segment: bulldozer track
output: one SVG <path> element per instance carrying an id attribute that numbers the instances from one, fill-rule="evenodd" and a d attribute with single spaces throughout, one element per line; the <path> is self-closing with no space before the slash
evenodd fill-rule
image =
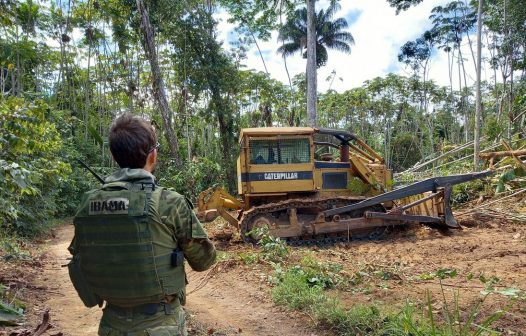
<path id="1" fill-rule="evenodd" d="M 254 242 L 256 241 L 246 234 L 252 229 L 252 220 L 257 217 L 255 216 L 269 214 L 295 208 L 298 209 L 313 208 L 317 208 L 321 211 L 336 207 L 359 202 L 366 198 L 362 197 L 348 196 L 336 196 L 338 197 L 313 199 L 290 199 L 279 202 L 262 205 L 253 207 L 243 213 L 240 222 L 241 233 L 242 239 L 248 242 Z M 295 246 L 324 245 L 332 245 L 338 242 L 346 242 L 350 240 L 350 232 L 336 235 L 326 235 L 328 234 L 302 236 L 287 238 L 287 244 Z M 384 212 L 385 210 L 380 204 L 348 214 L 353 218 L 361 217 L 364 211 L 369 210 L 380 211 Z M 378 230 L 374 229 L 370 231 L 373 236 Z M 385 230 L 381 228 L 382 233 Z M 369 239 L 374 238 L 371 236 Z"/>

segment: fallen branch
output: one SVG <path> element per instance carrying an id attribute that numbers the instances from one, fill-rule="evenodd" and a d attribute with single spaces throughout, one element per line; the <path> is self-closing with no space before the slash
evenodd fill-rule
<path id="1" fill-rule="evenodd" d="M 451 150 L 421 164 L 418 163 L 414 166 L 404 171 L 404 173 L 413 172 L 419 169 L 439 160 L 443 158 L 462 151 L 469 148 L 473 145 L 473 141 L 471 141 L 459 147 L 458 147 Z"/>
<path id="2" fill-rule="evenodd" d="M 526 164 L 522 162 L 522 161 L 519 157 L 519 155 L 515 154 L 512 153 L 512 156 L 517 163 L 526 171 Z M 503 146 L 504 146 L 506 150 L 511 151 L 513 152 L 511 146 L 504 140 L 501 141 L 501 142 Z M 526 150 L 525 151 L 526 153 Z"/>
<path id="3" fill-rule="evenodd" d="M 52 327 L 49 322 L 50 319 L 49 310 L 46 310 L 43 315 L 43 317 L 42 322 L 34 329 L 36 330 L 31 331 L 27 329 L 15 330 L 10 333 L 9 336 L 38 336 L 43 335 L 46 331 Z M 56 335 L 60 335 L 63 333 L 57 333 L 59 334 L 54 334 Z"/>
<path id="4" fill-rule="evenodd" d="M 470 285 L 453 284 L 441 282 L 439 282 L 431 280 L 417 280 L 414 282 L 419 283 L 428 283 L 445 286 L 449 287 L 462 288 L 481 289 L 485 289 L 488 287 L 484 286 L 479 286 L 475 285 L 469 286 Z M 506 286 L 494 285 L 493 286 L 494 288 L 503 287 L 501 288 L 506 288 Z"/>
<path id="5" fill-rule="evenodd" d="M 49 310 L 46 310 L 44 313 L 42 322 L 39 324 L 33 333 L 32 336 L 39 336 L 41 335 L 48 330 L 51 326 L 49 323 L 50 318 L 49 314 Z"/>
<path id="6" fill-rule="evenodd" d="M 475 212 L 475 215 L 483 215 L 488 216 L 494 218 L 498 218 L 507 221 L 517 221 L 522 222 L 522 221 L 526 222 L 526 216 L 523 215 L 506 212 L 499 211 L 494 209 L 480 209 Z"/>
<path id="7" fill-rule="evenodd" d="M 509 195 L 487 203 L 484 203 L 476 207 L 470 209 L 461 213 L 457 214 L 455 214 L 455 217 L 459 217 L 473 212 L 474 211 L 481 208 L 486 207 L 489 205 L 497 203 L 501 201 L 512 197 L 520 194 L 524 192 L 526 192 L 526 188 L 523 188 Z"/>
<path id="8" fill-rule="evenodd" d="M 458 162 L 473 158 L 473 154 L 471 154 L 460 158 L 453 161 L 447 162 L 440 165 L 436 167 L 434 167 L 435 171 L 446 166 L 449 166 Z M 502 145 L 499 143 L 493 143 L 493 144 L 481 150 L 484 151 L 488 151 L 493 149 L 496 148 Z M 408 170 L 398 173 L 394 173 L 395 177 L 409 172 L 409 170 L 414 170 L 414 166 Z M 511 142 L 513 144 L 519 141 L 521 139 L 516 139 Z M 429 175 L 434 176 L 434 172 L 433 172 Z M 421 173 L 426 173 L 426 171 L 425 171 Z"/>

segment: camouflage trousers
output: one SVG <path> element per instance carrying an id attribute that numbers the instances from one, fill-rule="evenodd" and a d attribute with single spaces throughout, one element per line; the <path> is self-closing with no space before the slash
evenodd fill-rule
<path id="1" fill-rule="evenodd" d="M 103 315 L 99 325 L 98 336 L 187 336 L 185 313 L 178 300 L 175 300 L 166 311 L 162 310 L 154 314 L 132 313 L 125 313 L 121 311 L 115 311 L 107 307 L 103 309 Z"/>

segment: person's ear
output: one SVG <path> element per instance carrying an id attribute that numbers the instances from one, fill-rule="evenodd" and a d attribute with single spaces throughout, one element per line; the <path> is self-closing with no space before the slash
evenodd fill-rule
<path id="1" fill-rule="evenodd" d="M 148 159 L 148 163 L 150 163 L 152 165 L 156 163 L 157 159 L 157 149 L 154 149 L 148 156 L 147 161 Z"/>

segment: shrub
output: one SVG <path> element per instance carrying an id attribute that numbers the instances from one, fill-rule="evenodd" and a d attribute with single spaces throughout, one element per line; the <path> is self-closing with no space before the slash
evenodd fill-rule
<path id="1" fill-rule="evenodd" d="M 170 160 L 162 163 L 162 169 L 158 169 L 159 173 L 159 183 L 164 186 L 173 188 L 180 193 L 188 197 L 193 201 L 195 201 L 200 192 L 211 187 L 223 183 L 223 177 L 221 171 L 221 166 L 216 162 L 214 162 L 206 158 L 201 158 L 197 161 L 184 164 L 186 165 L 182 169 L 177 167 L 174 162 Z"/>
<path id="2" fill-rule="evenodd" d="M 49 121 L 50 113 L 48 106 L 42 101 L 37 101 L 32 104 L 27 103 L 23 99 L 11 97 L 7 100 L 0 101 L 0 158 L 0 182 L 3 186 L 0 190 L 0 228 L 10 232 L 16 232 L 22 235 L 32 235 L 44 229 L 49 220 L 59 212 L 59 201 L 58 196 L 59 186 L 67 180 L 67 176 L 72 171 L 70 165 L 58 159 L 62 146 L 62 139 L 54 124 Z"/>
<path id="3" fill-rule="evenodd" d="M 464 183 L 453 186 L 453 191 L 451 200 L 453 206 L 457 206 L 464 203 L 477 198 L 482 190 L 484 191 L 486 183 L 482 180 L 475 180 L 468 182 Z"/>

